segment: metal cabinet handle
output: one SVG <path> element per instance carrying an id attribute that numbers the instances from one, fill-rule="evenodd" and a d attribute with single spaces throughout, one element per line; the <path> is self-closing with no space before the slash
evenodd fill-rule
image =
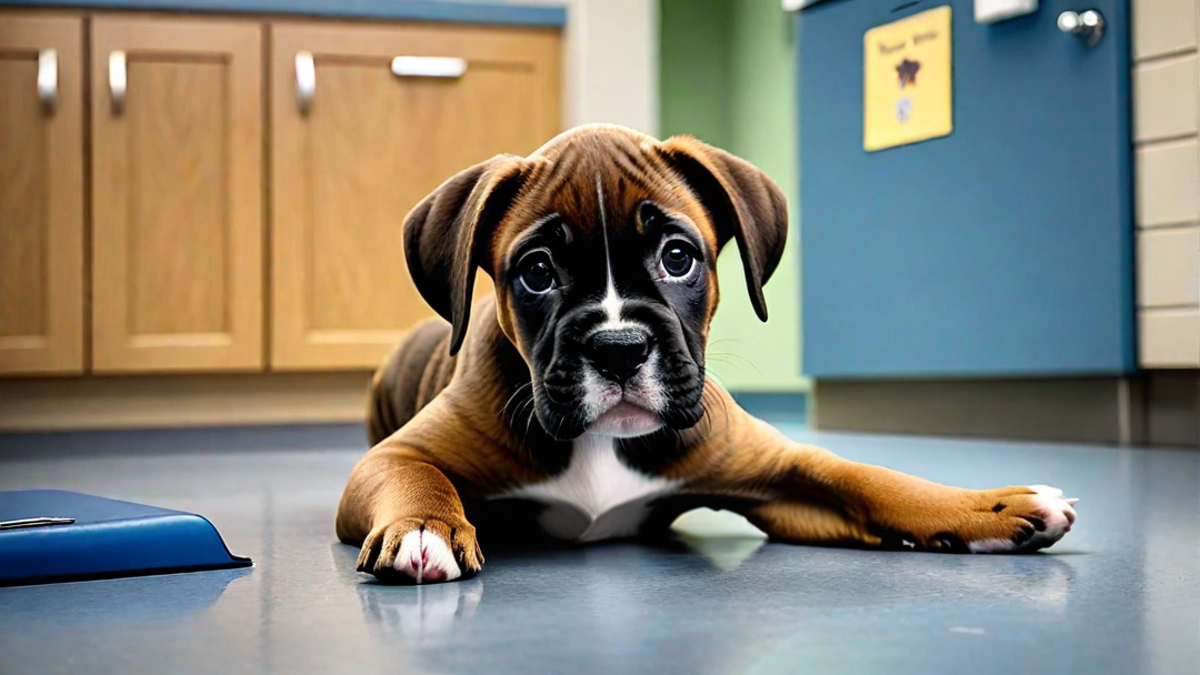
<path id="1" fill-rule="evenodd" d="M 37 85 L 38 95 L 44 110 L 48 113 L 53 113 L 57 104 L 58 78 L 57 53 L 55 49 L 44 49 L 39 51 L 38 62 Z"/>
<path id="2" fill-rule="evenodd" d="M 396 76 L 407 77 L 458 78 L 463 76 L 466 72 L 468 63 L 465 59 L 453 57 L 396 56 L 391 63 L 391 70 Z"/>
<path id="3" fill-rule="evenodd" d="M 1064 33 L 1076 35 L 1085 40 L 1089 46 L 1095 46 L 1103 37 L 1106 25 L 1103 15 L 1098 10 L 1089 10 L 1078 12 L 1068 10 L 1061 13 L 1057 19 L 1057 27 Z"/>
<path id="4" fill-rule="evenodd" d="M 301 113 L 305 114 L 310 110 L 315 93 L 315 67 L 312 52 L 300 51 L 295 54 L 295 74 L 298 106 Z"/>
<path id="5" fill-rule="evenodd" d="M 109 54 L 108 71 L 112 111 L 114 115 L 119 115 L 124 109 L 127 85 L 126 52 L 117 49 Z"/>

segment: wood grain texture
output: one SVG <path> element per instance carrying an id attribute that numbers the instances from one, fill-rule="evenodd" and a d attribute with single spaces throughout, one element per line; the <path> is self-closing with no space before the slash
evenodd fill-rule
<path id="1" fill-rule="evenodd" d="M 7 337 L 46 336 L 48 289 L 45 281 L 48 263 L 48 229 L 47 216 L 50 186 L 44 114 L 34 93 L 37 75 L 37 61 L 26 54 L 24 59 L 9 58 L 0 60 L 0 90 L 5 94 L 0 100 L 0 147 L 5 148 L 0 157 L 0 261 L 4 274 L 0 276 L 0 335 Z"/>
<path id="2" fill-rule="evenodd" d="M 531 29 L 409 25 L 385 27 L 288 23 L 272 25 L 271 85 L 272 163 L 272 369 L 294 370 L 376 366 L 413 325 L 432 314 L 411 283 L 403 258 L 401 231 L 404 215 L 427 193 L 458 171 L 500 152 L 528 154 L 560 130 L 560 39 L 557 32 Z M 458 80 L 398 78 L 390 72 L 390 58 L 398 55 L 457 56 L 468 59 L 468 72 Z M 301 49 L 315 54 L 317 91 L 311 109 L 303 116 L 296 107 L 294 56 Z M 490 294 L 490 281 L 481 276 L 476 294 Z"/>
<path id="3" fill-rule="evenodd" d="M 258 370 L 263 366 L 263 278 L 262 77 L 261 26 L 251 22 L 193 19 L 105 17 L 94 18 L 92 47 L 93 201 L 93 293 L 94 369 L 98 372 Z M 124 111 L 114 113 L 108 82 L 108 56 L 114 49 L 127 51 L 128 87 Z"/>
<path id="4" fill-rule="evenodd" d="M 40 373 L 79 374 L 84 368 L 84 261 L 82 101 L 82 20 L 72 15 L 5 11 L 0 11 L 0 374 Z M 41 49 L 57 49 L 58 69 L 57 103 L 52 112 L 42 108 L 37 89 L 38 54 Z"/>
<path id="5" fill-rule="evenodd" d="M 229 104 L 224 84 L 228 74 L 224 62 L 178 63 L 134 62 L 129 71 L 129 86 L 139 94 L 128 102 L 129 176 L 129 319 L 131 335 L 207 333 L 228 333 L 229 287 L 226 245 L 228 238 L 224 208 L 228 201 L 225 110 Z"/>

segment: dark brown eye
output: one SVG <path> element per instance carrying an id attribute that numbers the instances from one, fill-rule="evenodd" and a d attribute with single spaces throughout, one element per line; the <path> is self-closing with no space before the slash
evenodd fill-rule
<path id="1" fill-rule="evenodd" d="M 662 267 L 667 274 L 673 277 L 684 277 L 691 271 L 695 258 L 689 246 L 681 242 L 671 241 L 664 247 L 661 259 Z"/>
<path id="2" fill-rule="evenodd" d="M 537 294 L 546 293 L 554 287 L 556 280 L 553 268 L 548 256 L 543 253 L 536 253 L 525 258 L 521 264 L 520 279 L 522 283 L 529 292 Z"/>

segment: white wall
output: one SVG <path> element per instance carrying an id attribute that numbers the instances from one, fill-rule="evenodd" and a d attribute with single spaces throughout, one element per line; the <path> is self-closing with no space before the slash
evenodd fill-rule
<path id="1" fill-rule="evenodd" d="M 1132 71 L 1136 185 L 1135 199 L 1138 230 L 1138 285 L 1140 366 L 1147 368 L 1200 368 L 1200 287 L 1196 286 L 1200 268 L 1200 56 L 1197 51 L 1197 17 L 1200 13 L 1200 0 L 1132 0 L 1134 66 Z"/>
<path id="2" fill-rule="evenodd" d="M 659 0 L 513 0 L 510 4 L 566 6 L 568 12 L 563 70 L 565 91 L 564 128 L 591 122 L 607 122 L 625 125 L 657 137 L 659 130 Z"/>

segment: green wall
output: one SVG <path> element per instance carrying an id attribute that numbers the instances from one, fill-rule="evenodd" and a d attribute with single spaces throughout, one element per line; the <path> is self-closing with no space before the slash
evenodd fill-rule
<path id="1" fill-rule="evenodd" d="M 765 325 L 756 318 L 743 285 L 740 260 L 732 244 L 718 262 L 722 300 L 711 330 L 708 370 L 731 391 L 807 391 L 810 382 L 801 377 L 801 354 L 798 201 L 798 153 L 795 75 L 795 34 L 793 20 L 774 0 L 661 0 L 661 135 L 689 133 L 747 159 L 768 173 L 787 193 L 792 223 L 783 261 L 765 290 L 770 319 Z"/>
<path id="2" fill-rule="evenodd" d="M 726 103 L 730 95 L 731 46 L 729 23 L 731 8 L 729 0 L 662 0 L 660 19 L 660 85 L 661 135 L 689 133 L 711 144 L 727 147 L 731 139 L 731 109 Z"/>

